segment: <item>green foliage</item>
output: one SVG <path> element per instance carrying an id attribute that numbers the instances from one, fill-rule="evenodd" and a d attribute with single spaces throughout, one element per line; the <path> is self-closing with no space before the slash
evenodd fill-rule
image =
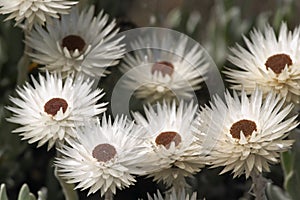
<path id="1" fill-rule="evenodd" d="M 37 200 L 37 198 L 31 193 L 27 184 L 23 184 L 19 192 L 18 199 L 19 200 Z M 7 194 L 6 193 L 6 188 L 5 184 L 1 184 L 0 189 L 0 200 L 8 200 Z M 46 200 L 47 193 L 46 189 L 41 189 L 43 190 L 38 191 L 38 200 Z"/>
<path id="2" fill-rule="evenodd" d="M 0 200 L 8 200 L 8 197 L 7 196 L 5 184 L 1 184 L 0 189 Z"/>
<path id="3" fill-rule="evenodd" d="M 202 43 L 218 66 L 223 67 L 229 52 L 229 47 L 240 41 L 242 39 L 242 35 L 250 31 L 254 24 L 258 30 L 268 23 L 272 25 L 277 30 L 282 22 L 291 18 L 293 14 L 294 1 L 290 0 L 284 1 L 277 1 L 275 5 L 276 9 L 273 16 L 270 10 L 266 10 L 257 14 L 257 15 L 246 17 L 242 15 L 245 13 L 254 2 L 250 1 L 239 2 L 234 0 L 215 0 L 213 5 L 210 11 L 204 14 L 196 10 L 191 11 L 190 1 L 186 1 L 184 6 L 175 8 L 169 12 L 164 23 L 169 27 L 185 33 L 194 38 Z"/>
<path id="4" fill-rule="evenodd" d="M 284 183 L 284 187 L 285 189 L 289 194 L 293 200 L 297 200 L 300 199 L 300 161 L 299 163 L 300 157 L 300 130 L 296 129 L 293 133 L 292 137 L 296 140 L 295 141 L 292 151 L 290 151 L 282 153 L 282 165 L 284 173 L 285 178 Z"/>
<path id="5" fill-rule="evenodd" d="M 268 199 L 273 200 L 291 200 L 291 199 L 287 193 L 281 188 L 277 186 L 272 184 L 273 183 L 268 183 L 267 186 L 266 190 L 266 194 L 268 198 Z"/>
<path id="6" fill-rule="evenodd" d="M 31 193 L 30 192 L 30 191 L 27 185 L 25 183 L 20 190 L 18 197 L 18 200 L 36 200 L 35 196 Z"/>

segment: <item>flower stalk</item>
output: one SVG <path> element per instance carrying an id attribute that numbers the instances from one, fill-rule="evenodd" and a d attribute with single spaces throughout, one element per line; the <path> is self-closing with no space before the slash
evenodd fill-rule
<path id="1" fill-rule="evenodd" d="M 56 165 L 54 171 L 55 176 L 59 182 L 62 188 L 64 194 L 65 200 L 79 200 L 79 198 L 76 190 L 74 190 L 74 184 L 70 184 L 66 183 L 59 175 L 58 172 L 58 168 Z M 60 155 L 59 151 L 56 151 L 56 155 L 59 159 L 61 157 L 61 153 Z M 59 142 L 56 142 L 56 147 L 61 147 L 59 146 L 64 145 Z"/>
<path id="2" fill-rule="evenodd" d="M 17 83 L 19 85 L 23 85 L 27 79 L 28 67 L 30 63 L 30 60 L 28 55 L 26 53 L 30 51 L 30 47 L 25 43 L 24 44 L 24 51 L 22 56 L 19 61 L 17 65 L 18 72 Z M 24 33 L 24 37 L 25 39 L 29 32 L 27 26 L 23 26 L 25 27 L 20 27 L 23 29 Z"/>
<path id="3" fill-rule="evenodd" d="M 252 189 L 253 195 L 254 195 L 256 200 L 267 200 L 266 194 L 265 192 L 267 185 L 267 179 L 263 177 L 261 173 L 250 176 L 252 179 Z"/>
<path id="4" fill-rule="evenodd" d="M 108 190 L 105 194 L 104 200 L 113 200 L 113 194 L 111 190 Z"/>

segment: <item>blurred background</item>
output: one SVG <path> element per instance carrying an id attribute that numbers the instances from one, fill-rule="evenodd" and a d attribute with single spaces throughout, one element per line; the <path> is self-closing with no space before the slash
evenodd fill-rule
<path id="1" fill-rule="evenodd" d="M 292 0 L 248 0 L 244 1 L 238 0 L 131 0 L 81 0 L 81 5 L 86 7 L 89 3 L 96 5 L 97 11 L 103 10 L 117 20 L 118 25 L 122 31 L 138 27 L 155 26 L 168 28 L 176 30 L 189 36 L 203 45 L 217 65 L 221 71 L 224 65 L 230 65 L 226 60 L 229 48 L 236 43 L 244 45 L 242 38 L 243 33 L 246 37 L 253 27 L 260 29 L 267 23 L 273 26 L 277 31 L 282 21 L 287 22 L 290 29 L 292 29 L 300 24 L 298 14 L 300 10 L 300 1 Z M 27 183 L 32 193 L 36 194 L 42 187 L 47 187 L 49 200 L 62 200 L 63 196 L 61 189 L 53 173 L 53 159 L 56 151 L 52 148 L 48 153 L 45 147 L 36 149 L 36 144 L 28 145 L 26 141 L 21 141 L 19 136 L 10 132 L 17 126 L 6 122 L 5 118 L 11 115 L 3 108 L 9 104 L 8 95 L 15 95 L 15 89 L 17 85 L 22 83 L 32 75 L 36 76 L 38 72 L 38 66 L 30 62 L 26 68 L 28 77 L 19 77 L 18 63 L 23 54 L 23 32 L 11 22 L 3 22 L 5 16 L 0 16 L 0 149 L 0 183 L 5 183 L 9 199 L 16 199 L 19 190 L 23 183 Z M 252 183 L 243 177 L 232 180 L 232 175 L 228 173 L 224 175 L 218 176 L 221 169 L 205 169 L 188 181 L 192 187 L 190 191 L 197 191 L 199 199 L 205 198 L 209 200 L 220 200 L 253 199 L 248 193 Z M 148 191 L 151 195 L 158 189 L 164 190 L 163 186 L 152 183 L 151 179 L 139 177 L 136 185 L 128 189 L 118 192 L 116 199 L 132 199 L 145 198 Z M 105 100 L 109 102 L 112 89 L 121 74 L 116 67 L 109 69 L 113 72 L 99 84 L 106 92 Z M 271 179 L 276 189 L 284 188 L 284 172 L 280 165 L 272 166 L 272 172 L 264 174 L 267 178 Z M 197 93 L 200 102 L 204 103 L 208 101 L 204 85 L 202 90 Z M 86 197 L 87 190 L 79 193 L 81 199 L 99 199 L 99 194 Z M 298 147 L 294 152 L 300 151 Z"/>

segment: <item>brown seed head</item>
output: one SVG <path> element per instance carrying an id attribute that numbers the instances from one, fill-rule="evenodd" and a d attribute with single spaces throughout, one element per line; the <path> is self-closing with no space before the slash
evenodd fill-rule
<path id="1" fill-rule="evenodd" d="M 247 137 L 252 135 L 253 131 L 257 131 L 256 123 L 250 120 L 244 119 L 234 123 L 231 127 L 230 130 L 230 134 L 231 134 L 233 138 L 240 139 L 240 132 L 242 131 L 246 138 Z"/>
<path id="2" fill-rule="evenodd" d="M 155 141 L 157 145 L 164 145 L 168 150 L 171 144 L 171 142 L 175 142 L 175 146 L 178 146 L 181 141 L 181 136 L 176 132 L 169 131 L 167 132 L 163 132 L 161 133 L 157 136 Z"/>
<path id="3" fill-rule="evenodd" d="M 95 147 L 92 153 L 92 156 L 98 160 L 100 162 L 106 162 L 114 158 L 117 153 L 115 147 L 109 144 L 105 143 L 104 144 L 100 144 Z"/>
<path id="4" fill-rule="evenodd" d="M 167 75 L 171 76 L 172 75 L 174 71 L 174 67 L 172 63 L 166 61 L 162 61 L 160 62 L 156 62 L 152 67 L 151 72 L 153 75 L 155 71 L 161 72 L 163 76 Z"/>
<path id="5" fill-rule="evenodd" d="M 284 69 L 286 65 L 289 66 L 291 66 L 293 64 L 291 59 L 289 55 L 283 54 L 277 54 L 268 58 L 265 64 L 266 68 L 268 69 L 268 68 L 272 69 L 273 72 L 277 74 L 280 74 L 283 69 Z"/>
<path id="6" fill-rule="evenodd" d="M 64 37 L 62 41 L 62 47 L 66 47 L 69 51 L 75 51 L 77 49 L 81 52 L 84 48 L 86 44 L 84 40 L 80 36 L 76 35 L 69 35 L 65 37 Z"/>
<path id="7" fill-rule="evenodd" d="M 68 107 L 68 103 L 64 99 L 60 98 L 53 98 L 47 102 L 46 103 L 44 106 L 44 111 L 50 115 L 55 116 L 60 109 L 62 108 L 63 112 L 65 112 Z"/>

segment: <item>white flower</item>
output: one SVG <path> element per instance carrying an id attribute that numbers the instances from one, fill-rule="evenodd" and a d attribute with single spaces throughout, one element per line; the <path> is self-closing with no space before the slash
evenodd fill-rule
<path id="1" fill-rule="evenodd" d="M 153 198 L 148 194 L 147 193 L 148 199 L 149 200 L 197 200 L 197 194 L 195 191 L 190 197 L 190 195 L 185 193 L 187 192 L 183 189 L 180 190 L 176 192 L 177 191 L 173 188 L 170 194 L 166 195 L 166 196 L 164 199 L 160 192 L 158 189 L 157 194 L 154 194 Z"/>
<path id="2" fill-rule="evenodd" d="M 58 0 L 4 0 L 0 0 L 0 14 L 10 14 L 5 20 L 15 19 L 17 25 L 25 21 L 25 25 L 30 29 L 31 29 L 34 23 L 42 25 L 47 21 L 51 20 L 51 17 L 56 18 L 60 16 L 57 14 L 67 14 L 69 9 L 74 5 L 78 3 L 78 1 Z"/>
<path id="3" fill-rule="evenodd" d="M 270 90 L 273 90 L 285 97 L 287 101 L 299 102 L 300 88 L 300 61 L 299 57 L 300 51 L 300 31 L 299 27 L 292 32 L 287 30 L 287 26 L 284 22 L 281 26 L 278 38 L 276 36 L 273 29 L 269 26 L 265 27 L 263 32 L 256 30 L 250 33 L 250 40 L 244 36 L 244 40 L 249 50 L 247 50 L 240 46 L 231 49 L 233 55 L 229 56 L 228 60 L 238 67 L 240 69 L 228 69 L 225 73 L 230 77 L 228 81 L 234 84 L 231 88 L 241 90 L 243 88 L 249 95 L 258 85 L 266 95 Z"/>
<path id="4" fill-rule="evenodd" d="M 84 120 L 87 120 L 105 111 L 104 107 L 106 103 L 97 104 L 97 101 L 104 95 L 101 90 L 97 89 L 92 92 L 91 88 L 94 82 L 90 81 L 85 81 L 81 75 L 74 80 L 70 75 L 64 82 L 59 74 L 50 75 L 47 71 L 46 77 L 39 75 L 39 83 L 32 77 L 33 85 L 32 87 L 28 82 L 21 88 L 16 89 L 19 97 L 11 97 L 10 99 L 15 105 L 15 107 L 8 106 L 7 109 L 13 112 L 13 116 L 7 119 L 8 121 L 22 125 L 13 131 L 15 133 L 21 133 L 20 135 L 30 143 L 38 142 L 38 148 L 47 142 L 49 150 L 57 140 L 62 140 L 69 137 L 76 137 L 75 131 L 75 126 L 81 126 Z"/>
<path id="5" fill-rule="evenodd" d="M 105 115 L 103 116 L 101 125 L 99 121 L 90 123 L 83 128 L 78 129 L 78 140 L 67 140 L 70 146 L 65 145 L 62 149 L 58 149 L 62 154 L 62 158 L 57 158 L 56 161 L 60 175 L 70 183 L 77 183 L 76 190 L 77 188 L 86 189 L 90 188 L 88 194 L 94 193 L 101 189 L 101 196 L 108 192 L 116 193 L 116 188 L 121 189 L 134 184 L 135 180 L 134 176 L 131 174 L 139 174 L 143 172 L 136 166 L 148 158 L 146 156 L 147 150 L 142 141 L 139 137 L 144 133 L 132 123 L 127 123 L 126 117 L 117 117 L 112 124 L 110 116 L 107 122 Z"/>
<path id="6" fill-rule="evenodd" d="M 46 29 L 41 26 L 35 26 L 34 30 L 30 32 L 25 41 L 28 46 L 34 50 L 26 53 L 31 57 L 34 62 L 46 66 L 43 68 L 53 72 L 60 72 L 64 75 L 69 74 L 75 71 L 90 76 L 104 76 L 105 68 L 117 64 L 124 53 L 123 45 L 119 44 L 122 38 L 114 38 L 119 30 L 115 28 L 115 20 L 108 24 L 108 15 L 101 12 L 94 18 L 94 6 L 91 6 L 89 10 L 84 10 L 80 14 L 77 7 L 73 8 L 69 15 L 64 15 L 59 19 L 55 19 L 52 24 L 47 24 Z"/>
<path id="7" fill-rule="evenodd" d="M 125 82 L 125 87 L 136 91 L 135 95 L 139 98 L 143 99 L 148 102 L 151 102 L 164 99 L 169 100 L 173 99 L 176 97 L 180 99 L 191 99 L 192 96 L 195 90 L 200 89 L 200 83 L 202 83 L 207 72 L 208 64 L 206 60 L 204 51 L 200 48 L 199 44 L 191 47 L 186 36 L 181 36 L 177 38 L 170 34 L 161 35 L 157 34 L 153 34 L 153 35 L 140 38 L 132 44 L 134 50 L 133 55 L 129 54 L 126 55 L 120 69 L 124 73 L 128 79 Z"/>
<path id="8" fill-rule="evenodd" d="M 233 98 L 228 91 L 225 95 L 225 103 L 218 97 L 214 98 L 214 103 L 211 103 L 211 107 L 207 106 L 203 108 L 198 117 L 196 125 L 201 137 L 203 132 L 208 134 L 207 137 L 210 137 L 210 132 L 216 132 L 212 139 L 216 141 L 209 154 L 210 158 L 210 163 L 214 167 L 225 166 L 221 174 L 232 170 L 234 177 L 239 176 L 245 173 L 246 178 L 256 175 L 265 171 L 269 171 L 269 164 L 277 163 L 281 152 L 287 151 L 292 146 L 293 140 L 285 140 L 291 130 L 295 128 L 298 124 L 295 120 L 296 116 L 285 120 L 292 109 L 292 104 L 283 108 L 284 100 L 278 95 L 271 93 L 267 95 L 265 100 L 263 100 L 263 92 L 256 88 L 249 99 L 244 91 L 242 91 L 240 100 L 236 92 L 234 92 Z M 209 128 L 212 131 L 208 132 Z"/>
<path id="9" fill-rule="evenodd" d="M 197 107 L 193 105 L 192 102 L 188 105 L 181 102 L 177 109 L 175 102 L 174 100 L 171 106 L 169 103 L 157 104 L 157 111 L 150 107 L 145 109 L 146 119 L 139 113 L 133 113 L 135 119 L 138 125 L 141 125 L 146 131 L 145 140 L 152 148 L 152 152 L 149 153 L 149 165 L 153 168 L 146 170 L 150 177 L 154 177 L 154 181 L 163 181 L 167 186 L 182 187 L 186 187 L 185 177 L 190 176 L 200 171 L 203 166 L 204 162 L 201 151 L 201 147 L 196 141 L 191 129 L 194 119 Z"/>

